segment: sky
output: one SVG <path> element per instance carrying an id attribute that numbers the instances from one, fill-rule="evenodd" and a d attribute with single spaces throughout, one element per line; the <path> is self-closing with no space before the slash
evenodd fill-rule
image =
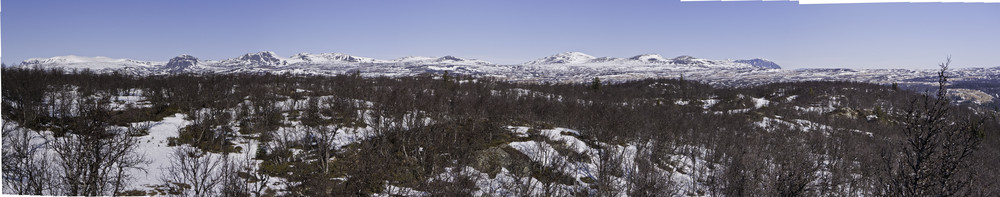
<path id="1" fill-rule="evenodd" d="M 600 57 L 627 57 L 654 52 L 667 57 L 686 55 L 709 59 L 738 59 L 761 58 L 771 60 L 786 68 L 932 68 L 951 55 L 954 67 L 1000 67 L 1000 3 L 880 3 L 801 5 L 795 2 L 681 2 L 677 0 L 543 0 L 467 0 L 289 1 L 224 0 L 202 1 L 102 1 L 3 0 L 0 9 L 0 62 L 14 64 L 29 58 L 70 55 L 121 58 L 149 61 L 164 61 L 181 54 L 189 54 L 202 59 L 222 60 L 253 52 L 272 51 L 287 57 L 301 52 L 314 53 L 335 52 L 382 59 L 393 59 L 405 56 L 453 56 L 478 59 L 504 64 L 516 64 L 563 52 L 576 51 Z"/>

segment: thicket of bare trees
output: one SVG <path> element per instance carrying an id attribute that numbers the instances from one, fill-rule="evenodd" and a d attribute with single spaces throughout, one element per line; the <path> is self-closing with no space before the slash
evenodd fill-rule
<path id="1" fill-rule="evenodd" d="M 14 126 L 15 123 L 8 121 L 4 121 L 3 126 L 3 178 L 4 190 L 9 193 L 23 195 L 41 195 L 52 190 L 54 185 L 52 182 L 55 175 L 51 169 L 52 165 L 47 153 L 44 148 L 40 146 L 36 140 L 43 140 L 29 130 L 22 127 Z"/>
<path id="2" fill-rule="evenodd" d="M 358 74 L 331 77 L 258 74 L 152 76 L 148 77 L 53 70 L 3 68 L 4 191 L 8 193 L 66 195 L 111 195 L 124 192 L 130 170 L 136 170 L 144 160 L 137 152 L 135 137 L 145 135 L 149 125 L 137 124 L 181 113 L 190 121 L 171 142 L 175 149 L 165 181 L 173 194 L 235 196 L 327 196 L 405 193 L 401 187 L 443 196 L 470 195 L 476 192 L 508 192 L 512 195 L 593 196 L 626 194 L 636 196 L 664 195 L 767 196 L 954 195 L 993 196 L 1000 193 L 992 181 L 1000 171 L 997 111 L 974 106 L 954 106 L 944 97 L 872 84 L 848 82 L 814 82 L 778 83 L 746 88 L 721 88 L 691 81 L 661 79 L 595 84 L 511 83 L 489 79 L 438 75 L 363 78 Z M 530 126 L 533 130 L 561 127 L 579 130 L 575 136 L 597 152 L 576 153 L 534 132 L 525 138 L 512 133 L 505 126 Z M 141 92 L 149 106 L 116 106 L 112 96 Z M 543 157 L 528 156 L 506 144 L 523 141 L 535 141 Z M 590 162 L 599 169 L 580 179 L 564 172 L 566 168 L 580 168 L 573 162 Z M 480 182 L 510 176 L 490 188 L 478 188 Z M 280 178 L 284 191 L 269 189 L 268 184 Z M 358 142 L 340 147 L 334 143 L 355 136 Z M 758 109 L 755 99 L 765 99 L 772 102 Z M 487 175 L 464 173 L 467 166 Z"/>
<path id="3" fill-rule="evenodd" d="M 130 114 L 118 113 L 113 109 L 120 106 L 112 102 L 111 97 L 124 90 L 112 88 L 99 91 L 80 89 L 69 90 L 66 86 L 31 86 L 33 90 L 14 87 L 4 90 L 4 156 L 10 155 L 11 161 L 5 160 L 4 166 L 5 188 L 12 188 L 19 194 L 80 195 L 90 196 L 97 195 L 111 195 L 125 191 L 129 181 L 133 178 L 132 170 L 144 170 L 141 166 L 147 162 L 143 155 L 137 153 L 138 143 L 137 136 L 145 135 L 150 125 L 139 123 L 129 123 Z M 59 71 L 35 70 L 33 74 L 60 76 Z M 39 100 L 26 100 L 22 98 L 33 98 Z M 5 86 L 9 85 L 8 80 L 4 80 Z M 56 90 L 51 93 L 45 90 Z"/>
<path id="4" fill-rule="evenodd" d="M 977 171 L 971 166 L 975 164 L 972 158 L 986 134 L 983 125 L 987 118 L 975 118 L 962 114 L 955 114 L 947 95 L 948 78 L 945 74 L 950 63 L 950 57 L 947 62 L 940 64 L 939 78 L 937 92 L 933 98 L 929 93 L 912 99 L 898 123 L 903 125 L 902 141 L 898 146 L 883 153 L 887 175 L 883 176 L 881 181 L 884 188 L 883 194 L 895 196 L 960 196 L 983 195 L 974 183 L 981 180 L 974 179 Z"/>

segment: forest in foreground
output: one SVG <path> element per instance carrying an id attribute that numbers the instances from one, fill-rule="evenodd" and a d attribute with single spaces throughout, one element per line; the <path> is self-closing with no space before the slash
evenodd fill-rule
<path id="1" fill-rule="evenodd" d="M 50 69 L 2 68 L 3 193 L 33 195 L 272 196 L 1000 196 L 1000 111 L 974 104 L 953 104 L 943 90 L 907 90 L 892 86 L 851 82 L 809 82 L 777 83 L 748 87 L 718 87 L 680 79 L 653 79 L 608 83 L 595 78 L 592 83 L 513 83 L 496 79 L 434 74 L 406 77 L 361 77 L 360 73 L 336 76 L 246 74 L 138 76 Z"/>

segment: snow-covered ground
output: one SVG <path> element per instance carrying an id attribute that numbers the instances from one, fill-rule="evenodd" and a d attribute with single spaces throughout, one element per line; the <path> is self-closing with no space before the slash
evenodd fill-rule
<path id="1" fill-rule="evenodd" d="M 177 114 L 165 118 L 161 121 L 142 123 L 135 124 L 149 124 L 149 135 L 139 137 L 140 144 L 138 150 L 150 162 L 143 167 L 147 170 L 145 172 L 136 170 L 130 171 L 138 178 L 133 185 L 136 189 L 146 189 L 145 186 L 150 186 L 163 183 L 161 178 L 164 174 L 163 170 L 169 166 L 169 156 L 176 147 L 168 146 L 168 138 L 178 136 L 178 131 L 189 124 L 191 122 L 186 120 L 184 114 Z"/>

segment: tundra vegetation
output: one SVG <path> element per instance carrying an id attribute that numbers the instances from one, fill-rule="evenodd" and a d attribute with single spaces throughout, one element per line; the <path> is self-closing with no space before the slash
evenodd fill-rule
<path id="1" fill-rule="evenodd" d="M 496 79 L 432 73 L 409 77 L 362 77 L 356 72 L 335 76 L 228 74 L 139 76 L 72 70 L 4 67 L 2 72 L 3 164 L 3 192 L 7 194 L 50 195 L 295 196 L 403 195 L 408 196 L 909 196 L 1000 196 L 1000 121 L 997 110 L 969 103 L 955 104 L 947 98 L 947 76 L 941 75 L 939 90 L 905 90 L 894 86 L 849 82 L 810 82 L 776 83 L 750 87 L 715 87 L 694 81 L 667 79 L 603 82 L 595 77 L 591 83 L 512 83 Z M 174 150 L 154 156 L 142 150 L 140 138 L 151 134 L 153 124 L 168 117 L 184 117 L 185 124 L 164 144 Z M 154 171 L 161 184 L 141 186 L 130 184 L 138 172 Z M 162 156 L 162 170 L 148 164 Z"/>

